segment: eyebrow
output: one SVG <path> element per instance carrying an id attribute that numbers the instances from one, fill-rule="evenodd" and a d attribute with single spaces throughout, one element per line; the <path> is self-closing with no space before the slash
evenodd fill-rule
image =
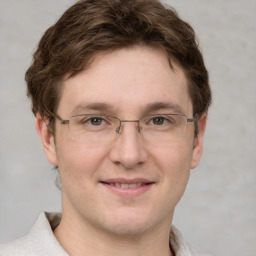
<path id="1" fill-rule="evenodd" d="M 117 108 L 110 104 L 106 103 L 90 103 L 86 104 L 80 104 L 75 107 L 71 112 L 71 116 L 76 115 L 81 113 L 85 113 L 88 111 L 95 111 L 111 113 L 115 113 L 117 110 Z M 145 106 L 147 107 L 142 108 L 142 115 L 146 115 L 151 113 L 154 112 L 162 110 L 165 111 L 171 111 L 171 113 L 181 114 L 185 114 L 181 107 L 177 104 L 172 103 L 168 102 L 153 102 L 155 103 L 150 103 Z"/>
<path id="2" fill-rule="evenodd" d="M 162 110 L 167 111 L 171 111 L 174 115 L 174 113 L 179 114 L 184 114 L 184 112 L 180 105 L 168 102 L 153 102 L 155 103 L 151 103 L 146 106 L 143 112 L 146 114 Z"/>
<path id="3" fill-rule="evenodd" d="M 80 104 L 78 105 L 72 110 L 71 115 L 74 115 L 85 112 L 90 110 L 104 112 L 114 112 L 115 108 L 111 105 L 106 103 L 89 103 L 87 104 Z"/>

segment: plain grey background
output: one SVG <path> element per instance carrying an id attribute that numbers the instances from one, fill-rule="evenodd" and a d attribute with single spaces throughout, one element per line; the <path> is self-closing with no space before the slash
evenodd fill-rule
<path id="1" fill-rule="evenodd" d="M 176 211 L 174 223 L 183 233 L 184 237 L 193 245 L 212 255 L 255 256 L 256 246 L 256 157 L 255 151 L 256 139 L 256 78 L 256 0 L 170 0 L 166 2 L 176 8 L 181 17 L 189 22 L 196 30 L 210 75 L 214 101 L 209 113 L 208 125 L 205 137 L 203 158 L 198 168 L 192 171 L 189 186 Z M 34 118 L 30 110 L 30 103 L 26 97 L 26 86 L 24 80 L 24 74 L 30 63 L 32 54 L 43 32 L 56 21 L 63 11 L 75 1 L 69 0 L 0 0 L 0 165 L 0 242 L 16 238 L 26 233 L 35 220 L 40 211 L 61 211 L 60 192 L 55 186 L 55 174 L 46 160 L 34 127 Z"/>

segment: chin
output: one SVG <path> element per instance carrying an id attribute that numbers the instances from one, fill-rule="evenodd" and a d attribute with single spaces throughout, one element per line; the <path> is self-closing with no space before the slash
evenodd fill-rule
<path id="1" fill-rule="evenodd" d="M 110 232 L 116 235 L 126 237 L 133 236 L 139 236 L 146 232 L 150 229 L 152 228 L 154 222 L 155 221 L 151 220 L 150 216 L 146 216 L 140 213 L 136 213 L 131 211 L 127 213 L 122 215 L 115 216 L 115 214 L 113 214 L 111 220 L 109 220 L 108 225 L 105 222 L 106 226 L 105 226 L 108 230 L 112 230 Z"/>
<path id="2" fill-rule="evenodd" d="M 111 229 L 111 233 L 120 237 L 130 237 L 134 238 L 142 235 L 146 232 L 147 232 L 148 229 L 144 224 L 138 225 L 138 223 L 119 223 L 119 224 L 112 227 Z"/>

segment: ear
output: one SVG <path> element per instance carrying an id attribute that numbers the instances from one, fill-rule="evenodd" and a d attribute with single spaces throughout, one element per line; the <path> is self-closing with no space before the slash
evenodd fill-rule
<path id="1" fill-rule="evenodd" d="M 198 121 L 198 133 L 197 137 L 195 137 L 194 141 L 194 145 L 191 164 L 191 169 L 194 169 L 199 164 L 200 160 L 203 150 L 203 138 L 205 131 L 207 118 L 207 114 L 203 114 Z"/>
<path id="2" fill-rule="evenodd" d="M 58 164 L 57 158 L 56 155 L 56 148 L 53 135 L 49 130 L 47 126 L 48 119 L 43 119 L 40 114 L 37 114 L 36 117 L 36 129 L 39 136 L 41 140 L 42 145 L 45 153 L 48 160 L 52 165 L 57 166 Z"/>

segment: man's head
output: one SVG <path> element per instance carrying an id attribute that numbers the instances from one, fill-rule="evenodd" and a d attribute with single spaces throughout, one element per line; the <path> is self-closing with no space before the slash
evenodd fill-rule
<path id="1" fill-rule="evenodd" d="M 207 111 L 211 101 L 211 95 L 208 80 L 208 74 L 204 64 L 203 59 L 198 47 L 193 29 L 185 22 L 179 18 L 173 9 L 167 8 L 159 2 L 155 0 L 101 0 L 95 1 L 83 0 L 78 2 L 66 11 L 56 24 L 48 29 L 40 42 L 37 50 L 34 55 L 34 62 L 28 70 L 26 74 L 26 79 L 28 86 L 28 95 L 32 100 L 32 109 L 35 114 L 40 113 L 41 116 L 49 119 L 49 127 L 54 134 L 55 117 L 53 116 L 56 112 L 61 95 L 63 82 L 66 78 L 74 76 L 83 70 L 89 67 L 93 60 L 100 52 L 107 51 L 113 51 L 117 49 L 130 47 L 136 45 L 142 45 L 151 47 L 162 50 L 166 55 L 170 61 L 170 65 L 173 69 L 173 63 L 177 63 L 182 69 L 186 75 L 188 90 L 193 106 L 193 114 L 201 115 Z"/>
<path id="2" fill-rule="evenodd" d="M 113 238 L 131 238 L 135 241 L 136 237 L 150 234 L 160 239 L 163 234 L 168 244 L 168 235 L 175 206 L 184 192 L 191 169 L 195 168 L 199 162 L 202 152 L 203 137 L 206 121 L 206 114 L 211 98 L 207 73 L 191 27 L 180 19 L 173 10 L 167 9 L 157 1 L 149 0 L 105 0 L 95 1 L 80 1 L 68 10 L 53 27 L 47 30 L 34 56 L 34 62 L 27 72 L 28 94 L 32 99 L 34 113 L 38 115 L 36 126 L 49 162 L 58 167 L 62 183 L 63 217 L 58 229 L 64 234 L 65 227 L 71 232 L 106 234 Z M 197 117 L 198 129 L 195 134 L 194 122 Z"/>

